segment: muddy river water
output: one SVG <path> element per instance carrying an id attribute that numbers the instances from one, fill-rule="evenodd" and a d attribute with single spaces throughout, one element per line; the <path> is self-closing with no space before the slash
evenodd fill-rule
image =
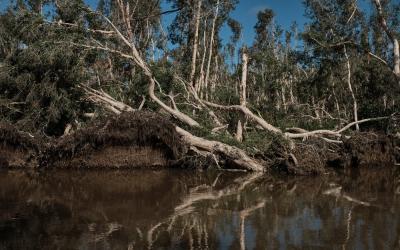
<path id="1" fill-rule="evenodd" d="M 0 170 L 0 249 L 183 249 L 400 249 L 400 201 L 398 177 L 395 170 L 380 169 L 375 170 L 353 171 L 340 176 L 308 177 L 266 177 L 261 174 L 236 172 L 202 172 L 175 170 L 114 171 L 53 171 L 40 172 Z"/>

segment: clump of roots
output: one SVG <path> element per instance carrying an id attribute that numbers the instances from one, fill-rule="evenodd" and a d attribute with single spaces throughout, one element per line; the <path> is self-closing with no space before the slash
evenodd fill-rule
<path id="1" fill-rule="evenodd" d="M 340 146 L 328 143 L 318 138 L 312 138 L 306 141 L 295 143 L 291 148 L 285 147 L 280 150 L 279 156 L 276 161 L 272 164 L 272 169 L 291 175 L 319 175 L 327 173 L 329 170 L 327 167 L 328 164 L 335 161 L 340 158 L 339 154 Z"/>
<path id="2" fill-rule="evenodd" d="M 41 139 L 35 138 L 26 133 L 18 131 L 15 127 L 9 124 L 5 123 L 0 123 L 0 167 L 14 168 L 15 167 L 19 168 L 22 167 L 32 167 L 37 164 L 36 159 L 39 154 L 42 143 Z"/>
<path id="3" fill-rule="evenodd" d="M 361 133 L 357 133 L 351 136 L 350 139 L 343 139 L 343 145 L 344 151 L 346 154 L 342 156 L 347 160 L 346 165 L 350 167 L 359 167 L 366 166 L 373 167 L 387 165 L 393 165 L 395 161 L 395 148 L 393 142 L 389 136 L 383 134 L 379 134 L 368 132 Z"/>
<path id="4" fill-rule="evenodd" d="M 186 147 L 175 130 L 175 126 L 166 118 L 156 113 L 152 112 L 139 111 L 135 112 L 124 113 L 118 116 L 112 116 L 105 120 L 96 121 L 93 125 L 87 127 L 79 130 L 72 134 L 59 139 L 48 148 L 41 160 L 41 166 L 68 167 L 105 167 L 120 168 L 137 167 L 160 166 L 169 166 L 182 157 L 186 151 Z"/>

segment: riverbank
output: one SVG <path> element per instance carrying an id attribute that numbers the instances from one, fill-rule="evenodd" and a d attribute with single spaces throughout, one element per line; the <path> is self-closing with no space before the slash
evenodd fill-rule
<path id="1" fill-rule="evenodd" d="M 38 135 L 33 135 L 19 131 L 10 124 L 0 123 L 0 166 L 4 168 L 148 168 L 194 168 L 207 169 L 212 168 L 232 170 L 238 168 L 227 155 L 207 154 L 194 149 L 187 145 L 170 120 L 159 114 L 152 112 L 138 111 L 96 120 L 84 128 L 79 129 L 70 134 L 57 138 L 45 138 Z M 399 138 L 381 133 L 363 132 L 352 134 L 343 139 L 343 143 L 331 143 L 318 138 L 311 138 L 301 141 L 296 141 L 293 146 L 283 140 L 284 138 L 271 141 L 267 137 L 264 143 L 270 145 L 262 151 L 242 149 L 264 167 L 264 172 L 278 172 L 293 175 L 320 175 L 343 169 L 366 166 L 371 167 L 393 167 L 399 159 Z"/>

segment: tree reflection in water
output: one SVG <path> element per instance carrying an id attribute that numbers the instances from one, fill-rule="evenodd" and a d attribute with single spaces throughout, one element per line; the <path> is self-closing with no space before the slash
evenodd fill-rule
<path id="1" fill-rule="evenodd" d="M 349 249 L 361 248 L 376 249 L 391 249 L 399 247 L 399 202 L 396 194 L 397 176 L 394 170 L 383 169 L 375 171 L 358 170 L 341 177 L 291 178 L 267 177 L 257 173 L 166 171 L 53 171 L 44 173 L 36 172 L 0 171 L 0 249 L 263 249 L 318 248 Z"/>

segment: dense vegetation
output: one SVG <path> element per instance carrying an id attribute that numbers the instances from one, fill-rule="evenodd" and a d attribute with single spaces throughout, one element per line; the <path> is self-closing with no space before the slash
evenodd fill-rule
<path id="1" fill-rule="evenodd" d="M 241 45 L 241 23 L 229 17 L 239 0 L 168 0 L 172 10 L 162 9 L 160 1 L 100 0 L 96 10 L 92 10 L 81 0 L 13 0 L 0 15 L 0 119 L 13 123 L 21 130 L 56 137 L 85 125 L 91 118 L 112 112 L 117 113 L 123 110 L 144 109 L 163 112 L 174 117 L 177 125 L 205 138 L 212 138 L 252 150 L 257 150 L 274 140 L 275 135 L 281 136 L 287 128 L 295 128 L 296 134 L 321 128 L 339 132 L 346 124 L 368 118 L 392 116 L 400 109 L 400 76 L 398 52 L 398 40 L 400 36 L 400 5 L 397 1 L 383 0 L 369 0 L 370 9 L 366 11 L 359 7 L 356 0 L 303 0 L 308 21 L 304 27 L 298 27 L 295 22 L 288 31 L 276 24 L 274 10 L 266 9 L 258 13 L 253 44 L 246 47 Z M 356 124 L 355 129 L 368 129 L 387 130 L 386 122 Z M 220 34 L 224 24 L 231 28 L 232 34 L 228 43 L 223 43 Z M 163 27 L 162 16 L 172 14 L 175 18 L 168 27 Z M 293 138 L 307 138 L 309 135 L 284 134 Z M 341 137 L 338 132 L 331 139 Z"/>

